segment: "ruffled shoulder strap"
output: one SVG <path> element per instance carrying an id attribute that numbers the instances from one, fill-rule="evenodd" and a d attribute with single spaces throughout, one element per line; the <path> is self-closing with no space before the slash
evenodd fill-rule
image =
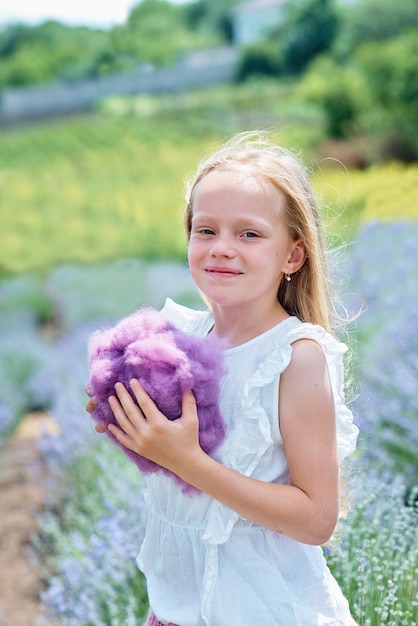
<path id="1" fill-rule="evenodd" d="M 187 333 L 195 335 L 203 335 L 207 334 L 213 324 L 211 311 L 205 310 L 195 310 L 179 304 L 175 302 L 171 299 L 167 298 L 161 312 L 167 321 L 171 323 L 180 330 Z"/>
<path id="2" fill-rule="evenodd" d="M 308 323 L 302 323 L 291 328 L 288 337 L 290 344 L 299 339 L 307 338 L 316 341 L 323 349 L 326 360 L 331 383 L 335 406 L 336 414 L 337 442 L 339 458 L 340 462 L 354 452 L 359 432 L 358 428 L 353 422 L 353 417 L 352 413 L 345 403 L 344 384 L 344 366 L 343 359 L 348 347 L 343 343 L 337 340 L 320 326 Z"/>

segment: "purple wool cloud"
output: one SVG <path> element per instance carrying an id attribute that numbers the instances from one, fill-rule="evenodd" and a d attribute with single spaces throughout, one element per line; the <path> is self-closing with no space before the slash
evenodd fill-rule
<path id="1" fill-rule="evenodd" d="M 114 394 L 114 384 L 119 381 L 125 384 L 129 391 L 129 380 L 137 378 L 163 414 L 171 421 L 181 417 L 181 402 L 184 392 L 191 390 L 196 398 L 199 421 L 199 439 L 202 449 L 209 454 L 220 444 L 225 435 L 225 425 L 218 407 L 220 381 L 224 373 L 222 343 L 213 336 L 195 337 L 179 330 L 165 319 L 161 313 L 151 308 L 144 308 L 123 319 L 113 328 L 96 331 L 90 338 L 88 348 L 91 390 L 98 403 L 92 414 L 93 420 L 117 424 L 108 402 L 108 397 Z M 137 466 L 143 474 L 162 471 L 174 477 L 182 486 L 184 491 L 193 489 L 168 470 L 121 445 L 107 429 L 108 435 Z"/>

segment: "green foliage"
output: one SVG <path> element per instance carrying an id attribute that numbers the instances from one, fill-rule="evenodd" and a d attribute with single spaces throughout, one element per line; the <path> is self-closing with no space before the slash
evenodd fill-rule
<path id="1" fill-rule="evenodd" d="M 347 137 L 359 128 L 359 119 L 363 110 L 368 110 L 373 99 L 365 76 L 354 67 L 350 66 L 340 66 L 329 57 L 324 56 L 313 62 L 308 71 L 304 76 L 298 88 L 298 93 L 301 98 L 319 105 L 326 115 L 326 131 L 329 136 L 339 138 Z"/>
<path id="2" fill-rule="evenodd" d="M 379 148 L 373 154 L 408 161 L 416 159 L 418 154 L 417 110 L 418 92 L 416 67 L 418 31 L 418 5 L 416 0 L 404 0 L 395 4 L 390 0 L 361 0 L 347 6 L 334 0 L 297 0 L 285 4 L 282 24 L 265 40 L 243 50 L 238 79 L 244 81 L 261 75 L 290 80 L 296 75 L 302 76 L 302 85 L 297 94 L 302 100 L 298 103 L 294 97 L 281 99 L 280 106 L 284 110 L 287 123 L 290 102 L 297 113 L 314 105 L 317 119 L 325 119 L 327 135 L 334 138 L 370 137 Z M 232 43 L 234 11 L 240 0 L 199 0 L 178 5 L 166 0 L 143 0 L 135 5 L 126 22 L 108 31 L 67 27 L 54 21 L 31 27 L 16 24 L 0 31 L 0 88 L 90 77 L 132 69 L 140 64 L 165 65 L 173 63 L 188 51 Z M 234 117 L 229 106 L 208 114 L 208 107 L 200 107 L 205 119 L 201 125 L 207 128 L 208 116 L 216 127 L 216 134 L 220 133 L 222 116 Z M 272 116 L 248 111 L 257 121 L 254 125 L 266 127 L 277 119 L 277 109 Z M 65 139 L 75 153 L 79 136 Z M 42 154 L 29 149 L 27 158 L 43 160 Z M 126 111 L 128 106 L 119 102 L 118 106 Z M 229 120 L 225 121 L 224 130 L 228 131 Z M 322 132 L 322 120 L 318 132 Z"/>
<path id="3" fill-rule="evenodd" d="M 381 155 L 413 162 L 418 156 L 418 74 L 415 67 L 418 56 L 418 28 L 393 39 L 364 44 L 357 49 L 350 63 L 344 64 L 325 56 L 313 63 L 303 78 L 298 91 L 301 98 L 319 105 L 325 114 L 328 134 L 332 137 L 347 137 L 359 132 L 378 137 L 383 146 Z"/>
<path id="4" fill-rule="evenodd" d="M 252 76 L 277 76 L 282 73 L 283 67 L 283 63 L 281 51 L 276 43 L 270 40 L 248 46 L 243 50 L 237 76 L 238 81 L 246 80 Z"/>
<path id="5" fill-rule="evenodd" d="M 79 27 L 68 27 L 56 22 L 51 21 L 34 27 L 20 25 L 8 27 L 0 34 L 0 89 L 7 85 L 16 86 L 38 83 L 46 83 L 58 78 L 74 78 L 93 74 L 97 59 L 102 55 L 110 43 L 109 35 L 105 32 Z"/>
<path id="6" fill-rule="evenodd" d="M 43 323 L 52 317 L 54 309 L 52 299 L 50 295 L 47 291 L 42 281 L 39 277 L 22 275 L 0 283 L 0 315 L 5 315 L 16 314 L 17 311 L 30 313 L 38 323 Z"/>
<path id="7" fill-rule="evenodd" d="M 166 0 L 143 0 L 133 8 L 126 23 L 116 27 L 112 34 L 113 45 L 118 54 L 130 56 L 140 62 L 146 62 L 158 65 L 164 65 L 174 61 L 178 55 L 194 48 L 202 45 L 203 41 L 200 33 L 196 34 L 188 28 L 185 13 L 183 7 L 174 5 Z"/>
<path id="8" fill-rule="evenodd" d="M 376 105 L 369 118 L 369 128 L 384 137 L 393 145 L 392 156 L 413 160 L 418 158 L 418 74 L 417 70 L 418 48 L 418 27 L 416 29 L 383 43 L 367 43 L 357 49 L 355 57 L 356 61 L 367 81 L 375 100 Z"/>
<path id="9" fill-rule="evenodd" d="M 280 31 L 280 37 L 283 42 L 283 59 L 285 71 L 291 74 L 300 74 L 316 55 L 323 53 L 331 47 L 338 32 L 338 15 L 334 0 L 299 0 L 299 2 L 289 2 L 285 7 L 285 19 Z"/>
<path id="10" fill-rule="evenodd" d="M 341 61 L 349 60 L 353 52 L 359 45 L 369 42 L 376 42 L 391 39 L 412 28 L 418 28 L 418 3 L 414 0 L 404 0 L 397 2 L 390 0 L 362 0 L 355 3 L 349 3 L 340 7 L 340 19 L 342 27 L 339 34 L 334 43 L 333 52 Z"/>
<path id="11" fill-rule="evenodd" d="M 204 0 L 184 6 L 174 4 L 166 0 L 141 0 L 132 10 L 126 22 L 107 31 L 70 27 L 51 21 L 37 26 L 11 25 L 0 32 L 0 90 L 7 86 L 20 86 L 32 84 L 43 84 L 57 80 L 64 80 L 98 76 L 103 74 L 131 69 L 141 63 L 149 63 L 159 66 L 175 62 L 179 56 L 192 49 L 215 46 L 231 40 L 231 20 L 230 7 L 225 8 L 223 3 Z"/>
<path id="12" fill-rule="evenodd" d="M 233 10 L 242 0 L 229 0 L 227 4 L 224 0 L 198 0 L 196 1 L 187 3 L 184 8 L 187 16 L 187 22 L 192 30 L 197 29 L 210 31 L 216 34 L 218 41 L 226 43 L 232 43 L 232 34 L 233 30 L 232 23 Z"/>

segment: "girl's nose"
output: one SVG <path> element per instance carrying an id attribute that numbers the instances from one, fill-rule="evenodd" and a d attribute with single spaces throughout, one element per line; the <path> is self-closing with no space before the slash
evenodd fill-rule
<path id="1" fill-rule="evenodd" d="M 229 257 L 234 256 L 235 252 L 235 248 L 234 243 L 231 237 L 218 235 L 214 240 L 211 247 L 210 252 L 211 256 L 225 256 Z"/>

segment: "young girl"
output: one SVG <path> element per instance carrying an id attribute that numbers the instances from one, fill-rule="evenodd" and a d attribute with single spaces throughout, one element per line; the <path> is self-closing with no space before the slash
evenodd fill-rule
<path id="1" fill-rule="evenodd" d="M 125 387 L 119 382 L 109 402 L 120 427 L 108 426 L 121 444 L 167 468 L 201 491 L 187 494 L 162 471 L 146 476 L 149 510 L 146 533 L 137 562 L 146 577 L 151 611 L 146 625 L 173 624 L 180 626 L 346 626 L 355 624 L 346 601 L 326 565 L 321 547 L 333 534 L 339 513 L 339 463 L 354 450 L 358 431 L 343 400 L 343 355 L 346 349 L 331 333 L 335 318 L 327 272 L 320 219 L 314 195 L 302 164 L 291 154 L 276 146 L 263 134 L 243 132 L 202 163 L 188 191 L 185 221 L 188 237 L 188 259 L 192 277 L 209 307 L 206 311 L 191 310 L 168 300 L 163 310 L 167 319 L 183 330 L 199 337 L 211 333 L 224 339 L 227 374 L 222 380 L 219 405 L 227 426 L 227 436 L 212 459 L 199 448 L 197 408 L 192 394 L 184 395 L 182 417 L 173 422 L 163 416 L 136 379 L 129 383 L 140 408 L 134 403 Z"/>

